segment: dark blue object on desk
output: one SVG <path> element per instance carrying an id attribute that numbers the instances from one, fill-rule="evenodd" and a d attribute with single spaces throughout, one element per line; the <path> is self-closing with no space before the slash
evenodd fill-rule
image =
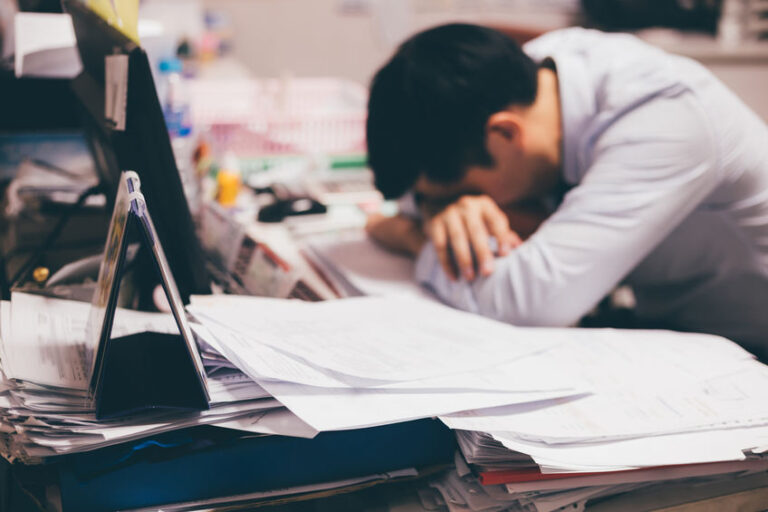
<path id="1" fill-rule="evenodd" d="M 306 439 L 277 436 L 258 436 L 212 427 L 200 427 L 164 434 L 140 441 L 66 457 L 60 466 L 61 499 L 64 511 L 90 512 L 148 507 L 267 491 L 353 478 L 413 467 L 421 467 L 452 463 L 456 444 L 452 432 L 437 420 L 419 420 L 410 422 L 365 429 L 322 433 L 313 439 Z"/>
<path id="2" fill-rule="evenodd" d="M 309 197 L 295 197 L 287 199 L 278 199 L 273 203 L 265 206 L 260 209 L 257 217 L 260 222 L 266 222 L 270 223 L 277 222 L 282 222 L 287 216 L 295 216 L 327 213 L 327 207 L 316 200 Z"/>

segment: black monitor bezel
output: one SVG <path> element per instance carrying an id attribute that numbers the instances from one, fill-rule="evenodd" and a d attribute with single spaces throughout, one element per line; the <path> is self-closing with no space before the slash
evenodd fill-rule
<path id="1" fill-rule="evenodd" d="M 83 107 L 85 129 L 90 143 L 100 180 L 109 193 L 109 204 L 113 203 L 122 170 L 134 170 L 140 177 L 145 197 L 184 303 L 188 303 L 191 294 L 210 294 L 210 282 L 201 246 L 195 232 L 193 220 L 185 194 L 154 83 L 147 54 L 141 47 L 108 23 L 79 0 L 63 0 L 64 9 L 72 18 L 79 51 L 83 65 L 83 72 L 71 82 L 72 88 Z M 105 116 L 105 57 L 116 54 L 128 55 L 128 75 L 125 131 L 115 130 Z"/>

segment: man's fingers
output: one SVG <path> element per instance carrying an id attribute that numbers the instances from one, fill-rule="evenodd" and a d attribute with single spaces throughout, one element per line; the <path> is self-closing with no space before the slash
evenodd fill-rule
<path id="1" fill-rule="evenodd" d="M 445 225 L 441 219 L 434 219 L 429 225 L 429 232 L 428 234 L 431 239 L 436 251 L 439 260 L 446 273 L 450 279 L 455 280 L 459 277 L 456 274 L 455 268 L 450 256 L 448 246 L 448 237 Z"/>
<path id="2" fill-rule="evenodd" d="M 489 235 L 482 218 L 479 214 L 477 215 L 465 215 L 464 220 L 466 228 L 477 263 L 477 267 L 481 275 L 486 276 L 490 275 L 493 271 L 494 257 L 489 244 Z"/>
<path id="3" fill-rule="evenodd" d="M 510 229 L 508 218 L 493 202 L 483 210 L 483 216 L 488 231 L 490 235 L 496 238 L 498 246 L 498 254 L 503 257 L 522 243 L 521 239 L 515 232 Z"/>
<path id="4" fill-rule="evenodd" d="M 489 196 L 463 196 L 436 214 L 428 224 L 429 235 L 434 245 L 439 259 L 447 274 L 453 279 L 461 275 L 471 282 L 477 275 L 488 276 L 494 271 L 494 256 L 489 240 L 492 235 L 498 242 L 498 255 L 504 256 L 523 242 L 516 232 L 510 229 L 510 222 L 507 216 Z"/>
<path id="5" fill-rule="evenodd" d="M 460 214 L 455 209 L 449 208 L 444 212 L 443 217 L 448 235 L 449 244 L 459 271 L 467 280 L 473 280 L 475 275 L 470 247 L 465 225 Z"/>

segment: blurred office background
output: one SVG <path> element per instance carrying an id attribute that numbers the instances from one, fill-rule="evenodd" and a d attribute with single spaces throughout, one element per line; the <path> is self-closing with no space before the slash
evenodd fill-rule
<path id="1" fill-rule="evenodd" d="M 426 27 L 449 21 L 469 21 L 501 28 L 523 40 L 548 30 L 575 25 L 636 32 L 642 37 L 671 51 L 695 57 L 709 67 L 763 116 L 768 117 L 768 42 L 768 0 L 307 0 L 137 0 L 140 5 L 140 31 L 143 43 L 157 59 L 168 57 L 182 39 L 199 48 L 209 44 L 211 31 L 225 38 L 225 49 L 232 60 L 259 77 L 312 76 L 330 76 L 354 80 L 365 85 L 375 70 L 404 38 Z M 2 57 L 6 63 L 12 57 L 13 13 L 18 10 L 48 12 L 60 9 L 58 0 L 0 0 L 0 38 L 3 42 Z"/>
<path id="2" fill-rule="evenodd" d="M 184 39 L 199 47 L 209 43 L 206 33 L 213 31 L 226 39 L 225 45 L 232 59 L 259 77 L 312 76 L 330 76 L 354 80 L 366 85 L 375 70 L 404 38 L 426 27 L 450 21 L 468 21 L 501 28 L 523 40 L 548 30 L 575 25 L 636 32 L 642 37 L 673 52 L 688 55 L 701 61 L 733 88 L 764 117 L 768 119 L 768 46 L 768 0 L 168 0 L 139 0 L 142 41 L 157 58 L 164 58 Z M 0 0 L 0 37 L 4 41 L 2 57 L 10 59 L 14 10 L 56 11 L 58 0 Z"/>
<path id="3" fill-rule="evenodd" d="M 501 28 L 523 40 L 545 31 L 575 25 L 635 32 L 645 39 L 670 51 L 690 56 L 703 62 L 768 120 L 768 0 L 425 0 L 175 0 L 180 4 L 197 9 L 218 11 L 231 21 L 233 54 L 239 61 L 260 75 L 337 76 L 352 79 L 366 84 L 375 70 L 404 38 L 424 28 L 449 21 L 467 21 Z M 149 0 L 144 4 L 173 2 L 173 0 Z"/>
<path id="4" fill-rule="evenodd" d="M 322 171 L 365 166 L 366 87 L 372 75 L 403 40 L 422 29 L 447 22 L 464 21 L 496 27 L 522 43 L 547 31 L 574 25 L 632 33 L 669 51 L 700 60 L 768 122 L 768 0 L 82 0 L 89 5 L 138 7 L 137 38 L 147 51 L 177 163 L 193 213 L 198 218 L 203 205 L 221 197 L 221 170 L 230 171 L 257 190 L 275 179 L 301 182 L 301 189 L 326 202 L 334 200 L 330 191 L 344 188 L 356 201 L 367 184 L 348 178 L 342 187 Z M 39 202 L 40 195 L 53 193 L 39 188 L 54 166 L 93 174 L 69 80 L 81 72 L 73 31 L 66 21 L 41 28 L 46 13 L 62 12 L 60 0 L 0 0 L 0 188 L 15 180 L 23 195 L 13 195 L 5 213 L 22 220 L 23 206 Z M 35 248 L 39 237 L 26 236 L 22 224 L 8 222 L 0 235 L 6 254 L 16 255 L 20 247 Z M 51 219 L 30 215 L 29 232 L 44 233 Z M 81 179 L 59 186 L 76 196 L 91 183 Z M 57 248 L 47 263 L 54 269 L 72 257 Z M 79 241 L 98 248 L 104 237 L 100 230 Z M 221 247 L 213 231 L 209 240 L 203 228 L 203 244 L 215 250 Z M 365 217 L 346 215 L 345 222 L 360 225 Z"/>

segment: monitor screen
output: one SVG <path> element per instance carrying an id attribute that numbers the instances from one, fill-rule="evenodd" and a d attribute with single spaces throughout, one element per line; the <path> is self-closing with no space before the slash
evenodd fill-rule
<path id="1" fill-rule="evenodd" d="M 63 0 L 64 9 L 72 16 L 79 51 L 83 65 L 83 72 L 72 81 L 73 90 L 83 107 L 85 127 L 97 166 L 101 181 L 110 192 L 109 204 L 113 202 L 122 171 L 133 170 L 139 175 L 147 205 L 155 222 L 158 235 L 184 302 L 188 303 L 190 294 L 210 294 L 209 277 L 175 160 L 169 136 L 154 84 L 148 59 L 145 51 L 89 9 L 79 0 Z M 108 116 L 105 108 L 109 97 L 115 98 L 114 84 L 106 80 L 108 57 L 113 63 L 116 55 L 120 56 L 123 64 L 127 63 L 125 103 L 122 112 L 124 126 L 114 123 L 114 116 Z"/>

